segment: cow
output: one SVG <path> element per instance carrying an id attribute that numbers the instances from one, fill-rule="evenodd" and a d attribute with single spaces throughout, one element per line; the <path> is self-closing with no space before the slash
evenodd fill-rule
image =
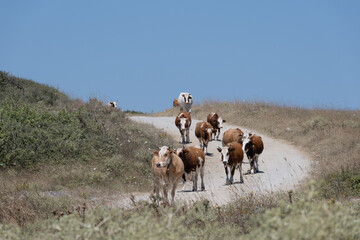
<path id="1" fill-rule="evenodd" d="M 186 143 L 189 143 L 190 141 L 190 136 L 189 131 L 191 124 L 191 117 L 189 113 L 187 112 L 180 112 L 175 119 L 175 124 L 179 130 L 182 137 L 182 142 L 184 145 L 185 141 L 185 135 L 186 137 Z"/>
<path id="2" fill-rule="evenodd" d="M 173 102 L 173 107 L 179 107 L 180 106 L 178 102 L 178 99 L 174 99 Z"/>
<path id="3" fill-rule="evenodd" d="M 224 132 L 222 142 L 222 146 L 226 146 L 229 143 L 233 142 L 237 142 L 241 144 L 243 144 L 244 134 L 239 128 L 235 128 L 237 129 L 228 129 Z"/>
<path id="4" fill-rule="evenodd" d="M 249 172 L 252 174 L 259 172 L 258 161 L 259 155 L 263 152 L 264 146 L 262 139 L 260 136 L 253 134 L 250 133 L 249 136 L 249 140 L 245 145 L 245 152 L 250 162 L 250 168 Z"/>
<path id="5" fill-rule="evenodd" d="M 195 134 L 199 141 L 200 146 L 204 151 L 205 155 L 207 155 L 207 149 L 208 143 L 212 141 L 212 133 L 213 129 L 210 123 L 206 122 L 199 122 L 196 124 L 195 133 Z"/>
<path id="6" fill-rule="evenodd" d="M 236 142 L 232 142 L 223 147 L 218 147 L 217 149 L 221 154 L 221 159 L 224 165 L 226 176 L 226 185 L 232 184 L 233 182 L 233 178 L 235 171 L 236 168 L 238 168 L 240 172 L 240 183 L 244 182 L 242 174 L 242 166 L 243 158 L 244 154 L 242 148 L 242 144 Z M 228 176 L 228 167 L 230 171 L 230 179 Z"/>
<path id="7" fill-rule="evenodd" d="M 107 104 L 107 106 L 115 108 L 117 108 L 117 103 L 114 101 L 109 101 Z"/>
<path id="8" fill-rule="evenodd" d="M 185 172 L 183 175 L 183 191 L 185 186 L 186 180 L 185 173 L 186 173 L 189 174 L 194 171 L 193 185 L 193 187 L 192 191 L 197 191 L 198 174 L 200 173 L 201 181 L 201 190 L 203 191 L 205 190 L 204 179 L 204 170 L 205 158 L 204 151 L 200 148 L 194 147 L 190 147 L 186 148 L 184 147 L 179 151 L 178 149 L 178 155 L 182 160 L 184 164 L 184 170 Z"/>
<path id="9" fill-rule="evenodd" d="M 160 148 L 159 147 L 159 151 L 154 151 L 152 161 L 152 168 L 154 180 L 154 193 L 156 198 L 159 199 L 160 195 L 159 194 L 159 187 L 162 190 L 163 200 L 166 205 L 169 205 L 168 194 L 168 188 L 171 188 L 171 205 L 173 205 L 176 190 L 178 182 L 181 178 L 184 173 L 184 166 L 183 162 L 178 155 L 176 155 L 172 149 L 168 146 L 164 146 Z"/>
<path id="10" fill-rule="evenodd" d="M 193 99 L 190 93 L 183 92 L 179 95 L 178 99 L 178 103 L 180 107 L 180 109 L 182 112 L 185 108 L 185 111 L 190 112 L 191 112 L 191 108 L 193 101 Z"/>
<path id="11" fill-rule="evenodd" d="M 207 122 L 209 122 L 212 126 L 214 130 L 213 135 L 214 133 L 214 141 L 216 136 L 216 140 L 219 140 L 220 131 L 223 126 L 223 123 L 227 122 L 224 120 L 220 117 L 219 117 L 217 113 L 211 112 L 207 117 Z M 217 136 L 215 135 L 217 134 Z"/>

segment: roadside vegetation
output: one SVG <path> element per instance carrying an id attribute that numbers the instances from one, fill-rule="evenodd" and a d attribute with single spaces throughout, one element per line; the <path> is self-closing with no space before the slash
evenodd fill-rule
<path id="1" fill-rule="evenodd" d="M 56 206 L 64 206 L 74 204 L 79 201 L 87 201 L 91 198 L 107 193 L 107 195 L 132 191 L 150 191 L 151 185 L 151 152 L 159 146 L 172 143 L 172 139 L 163 132 L 129 120 L 122 111 L 108 107 L 96 99 L 91 99 L 86 103 L 77 99 L 73 100 L 54 88 L 36 83 L 32 81 L 11 76 L 4 72 L 0 72 L 0 222 L 10 222 L 23 224 L 31 220 L 41 219 L 51 216 L 51 211 Z"/>
<path id="2" fill-rule="evenodd" d="M 161 131 L 128 120 L 126 114 L 143 114 L 137 112 L 116 110 L 108 107 L 96 99 L 91 99 L 87 102 L 71 99 L 54 88 L 11 76 L 4 72 L 0 73 L 0 239 L 231 239 L 235 238 L 246 239 L 360 239 L 360 158 L 360 111 L 317 109 L 310 110 L 262 103 L 220 102 L 204 102 L 192 108 L 192 118 L 203 119 L 212 111 L 216 112 L 230 123 L 252 129 L 259 134 L 264 134 L 290 142 L 308 154 L 314 162 L 311 178 L 314 180 L 291 192 L 282 192 L 265 195 L 248 194 L 225 206 L 212 206 L 206 199 L 187 206 L 162 207 L 152 202 L 133 202 L 133 209 L 114 209 L 92 199 L 120 193 L 151 190 L 150 162 L 152 152 L 156 147 L 174 142 Z M 176 107 L 156 114 L 162 116 L 174 116 L 179 112 Z"/>

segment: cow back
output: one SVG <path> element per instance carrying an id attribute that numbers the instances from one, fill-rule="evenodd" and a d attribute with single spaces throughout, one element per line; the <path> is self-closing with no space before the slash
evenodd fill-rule
<path id="1" fill-rule="evenodd" d="M 238 128 L 234 129 L 229 129 L 225 131 L 223 137 L 222 141 L 224 146 L 228 144 L 229 143 L 236 142 L 242 144 L 243 142 L 243 132 Z"/>
<path id="2" fill-rule="evenodd" d="M 184 164 L 184 169 L 186 173 L 190 173 L 191 171 L 195 171 L 197 167 L 199 167 L 204 166 L 205 162 L 205 156 L 203 151 L 201 148 L 193 147 L 189 147 L 187 148 L 182 150 L 179 154 L 179 156 L 182 160 Z M 202 159 L 200 163 L 200 158 Z"/>
<path id="3" fill-rule="evenodd" d="M 210 113 L 207 117 L 207 122 L 211 124 L 214 129 L 218 129 L 218 121 L 219 117 L 217 113 Z"/>
<path id="4" fill-rule="evenodd" d="M 243 149 L 242 148 L 242 144 L 236 142 L 232 142 L 232 143 L 227 144 L 228 147 L 234 149 L 233 151 L 229 151 L 229 156 L 230 154 L 229 161 L 229 165 L 235 165 L 239 163 L 242 163 L 244 155 Z"/>
<path id="5" fill-rule="evenodd" d="M 254 154 L 261 154 L 264 148 L 264 145 L 261 137 L 257 135 L 252 135 L 250 138 L 250 146 Z"/>
<path id="6" fill-rule="evenodd" d="M 210 123 L 206 122 L 205 122 L 201 121 L 203 122 L 199 122 L 196 124 L 195 133 L 196 137 L 198 138 L 203 137 L 201 138 L 205 138 L 207 134 L 207 129 L 212 129 L 212 127 Z"/>

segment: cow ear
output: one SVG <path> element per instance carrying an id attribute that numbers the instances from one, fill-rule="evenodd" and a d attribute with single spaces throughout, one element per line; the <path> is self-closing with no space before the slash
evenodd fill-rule
<path id="1" fill-rule="evenodd" d="M 223 148 L 219 147 L 216 149 L 220 152 L 223 150 L 221 149 Z"/>
<path id="2" fill-rule="evenodd" d="M 153 154 L 153 156 L 158 156 L 159 152 L 158 151 L 154 151 Z"/>

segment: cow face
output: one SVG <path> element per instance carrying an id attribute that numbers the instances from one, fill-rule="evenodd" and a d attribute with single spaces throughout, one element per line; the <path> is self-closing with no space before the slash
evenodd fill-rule
<path id="1" fill-rule="evenodd" d="M 186 129 L 186 123 L 188 119 L 186 118 L 180 118 L 180 130 L 183 134 L 183 131 L 187 130 Z"/>
<path id="2" fill-rule="evenodd" d="M 223 163 L 224 164 L 228 164 L 230 155 L 230 152 L 234 150 L 235 149 L 231 147 L 231 143 L 229 146 L 222 147 L 218 147 L 217 149 L 221 154 L 221 159 Z"/>
<path id="3" fill-rule="evenodd" d="M 168 167 L 171 162 L 172 158 L 172 152 L 171 148 L 167 146 L 162 146 L 164 147 L 158 148 L 160 149 L 158 153 L 160 161 L 156 164 L 156 167 Z"/>
<path id="4" fill-rule="evenodd" d="M 205 140 L 212 141 L 212 135 L 213 129 L 211 128 L 205 128 L 203 133 Z"/>
<path id="5" fill-rule="evenodd" d="M 219 129 L 223 128 L 223 123 L 227 122 L 225 121 L 227 120 L 223 120 L 220 116 L 217 121 L 217 126 Z"/>
<path id="6" fill-rule="evenodd" d="M 190 93 L 182 93 L 182 95 L 180 95 L 184 98 L 184 102 L 187 103 L 191 103 L 192 105 L 192 97 Z"/>

